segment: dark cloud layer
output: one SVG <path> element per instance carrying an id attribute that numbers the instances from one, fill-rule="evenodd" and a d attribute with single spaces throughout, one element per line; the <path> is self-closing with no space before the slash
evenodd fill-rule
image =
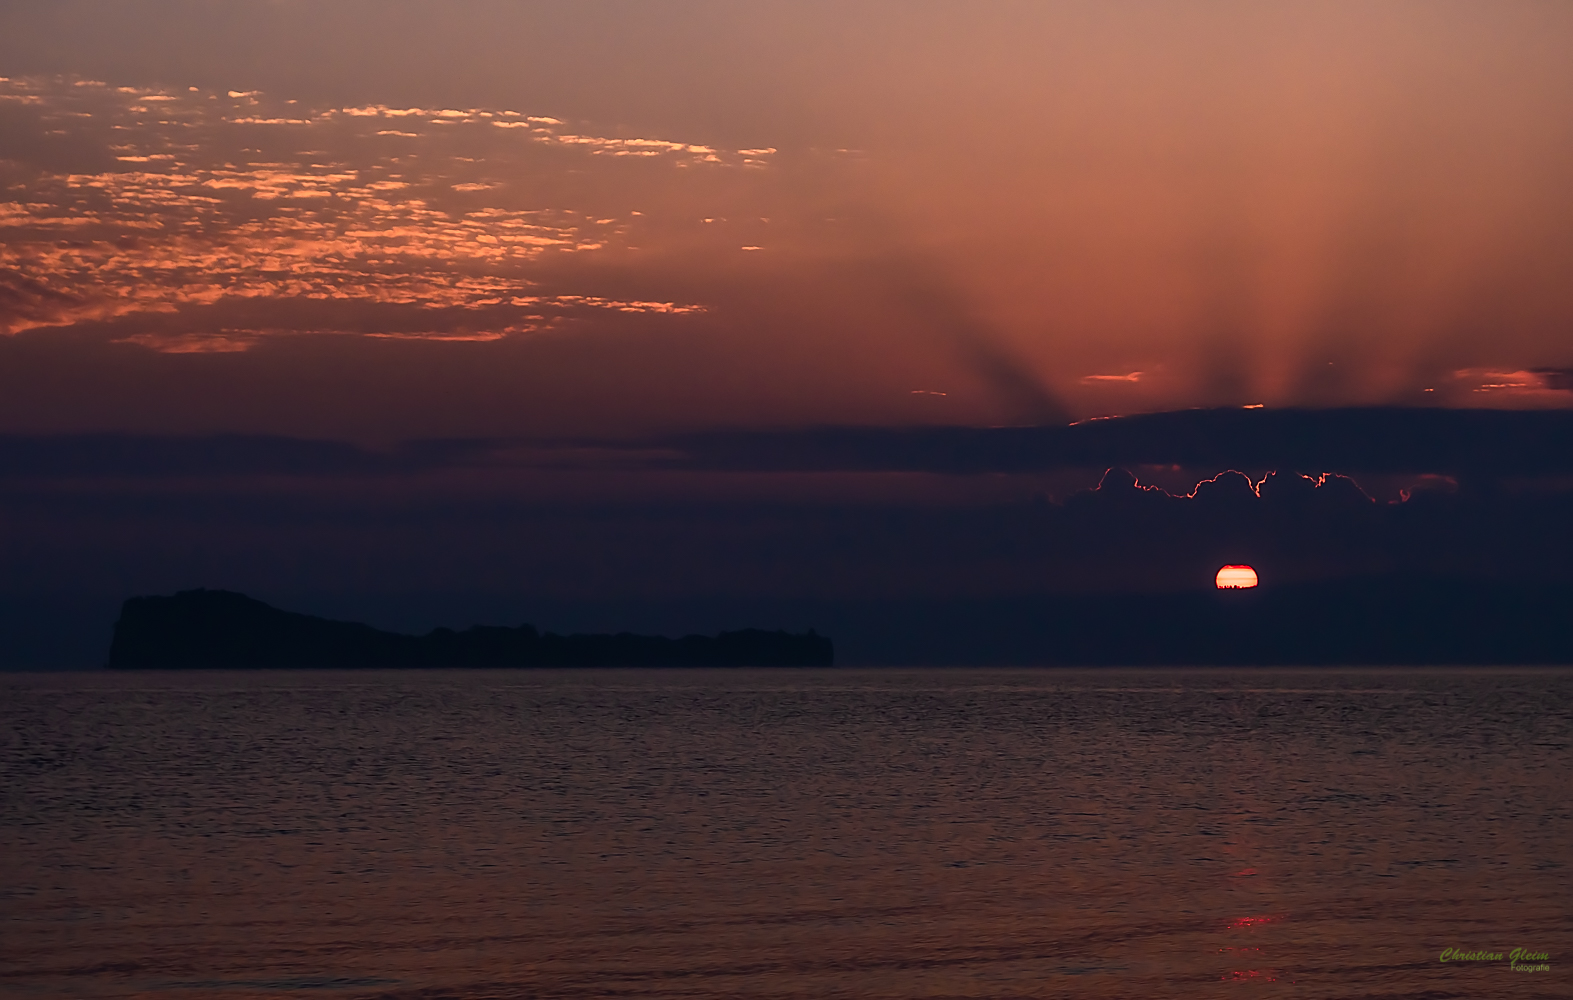
<path id="1" fill-rule="evenodd" d="M 1219 409 L 1172 412 L 1084 422 L 1065 427 L 958 428 L 827 428 L 788 432 L 715 432 L 678 437 L 663 443 L 683 451 L 692 465 L 707 468 L 822 470 L 916 470 L 950 473 L 1023 472 L 1065 467 L 1151 464 L 1203 469 L 1241 468 L 1322 471 L 1546 475 L 1573 472 L 1573 414 L 1565 411 L 1502 411 L 1390 408 L 1351 408 L 1320 410 Z"/>
<path id="2" fill-rule="evenodd" d="M 96 434 L 48 436 L 0 435 L 0 478 L 134 478 L 268 476 L 340 477 L 408 473 L 453 465 L 468 455 L 493 449 L 494 442 L 439 442 L 413 443 L 388 452 L 374 452 L 349 443 L 257 435 L 149 436 L 102 433 Z"/>
<path id="3" fill-rule="evenodd" d="M 1046 427 L 828 427 L 789 431 L 715 431 L 633 441 L 492 439 L 478 438 L 411 441 L 378 451 L 347 443 L 262 435 L 160 436 L 114 434 L 60 435 L 0 435 L 0 477 L 191 476 L 273 475 L 328 476 L 390 475 L 462 467 L 574 468 L 581 467 L 743 472 L 914 472 L 967 475 L 1121 466 L 1177 466 L 1194 470 L 1254 469 L 1293 472 L 1406 473 L 1463 476 L 1552 476 L 1573 473 L 1573 412 L 1370 408 L 1322 410 L 1213 409 L 1161 413 Z"/>

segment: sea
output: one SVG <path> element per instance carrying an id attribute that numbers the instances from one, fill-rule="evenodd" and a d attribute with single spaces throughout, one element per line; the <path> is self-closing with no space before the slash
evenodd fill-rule
<path id="1" fill-rule="evenodd" d="M 1573 671 L 1552 669 L 1238 670 L 973 669 L 110 672 L 0 675 L 0 996 L 22 998 L 684 998 L 1018 998 L 1087 997 L 1548 998 L 1573 996 Z"/>

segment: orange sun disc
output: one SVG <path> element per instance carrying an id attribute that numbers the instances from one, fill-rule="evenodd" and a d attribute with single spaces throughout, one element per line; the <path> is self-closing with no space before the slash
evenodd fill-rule
<path id="1" fill-rule="evenodd" d="M 1256 571 L 1249 565 L 1226 565 L 1218 570 L 1215 580 L 1218 589 L 1244 589 L 1257 587 L 1259 582 Z"/>

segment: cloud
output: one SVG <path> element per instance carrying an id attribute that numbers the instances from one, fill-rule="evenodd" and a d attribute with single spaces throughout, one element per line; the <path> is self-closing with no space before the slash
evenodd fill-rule
<path id="1" fill-rule="evenodd" d="M 291 475 L 326 475 L 365 474 L 397 466 L 394 458 L 372 454 L 348 444 L 266 436 L 222 435 L 207 437 L 151 437 L 107 434 L 51 436 L 0 435 L 0 468 L 6 478 L 43 477 L 49 478 L 162 477 L 286 474 Z"/>
<path id="2" fill-rule="evenodd" d="M 1227 408 L 1172 412 L 1090 421 L 1062 427 L 933 427 L 911 428 L 829 427 L 789 431 L 714 431 L 648 441 L 646 445 L 672 447 L 686 457 L 678 463 L 688 468 L 813 471 L 921 471 L 951 474 L 1022 473 L 1067 468 L 1150 464 L 1202 469 L 1256 469 L 1306 472 L 1435 473 L 1460 477 L 1562 475 L 1573 473 L 1573 411 L 1538 411 L 1357 408 L 1319 410 Z"/>
<path id="3" fill-rule="evenodd" d="M 83 313 L 87 305 L 81 294 L 59 290 L 40 280 L 11 269 L 0 269 L 0 334 L 8 334 L 33 327 L 71 322 Z"/>
<path id="4" fill-rule="evenodd" d="M 146 310 L 145 304 L 133 298 L 117 295 L 92 287 L 74 287 L 62 282 L 50 280 L 51 275 L 30 276 L 0 265 L 0 337 L 37 329 L 109 321 L 130 314 L 139 314 Z M 155 306 L 151 312 L 162 314 L 175 311 L 171 306 Z M 25 257 L 20 263 L 27 264 Z"/>
<path id="5" fill-rule="evenodd" d="M 182 333 L 174 332 L 139 332 L 117 339 L 112 343 L 127 343 L 149 348 L 160 353 L 175 354 L 216 353 L 237 353 L 249 350 L 267 335 L 267 331 L 234 330 L 221 330 L 213 333 L 203 332 Z"/>
<path id="6" fill-rule="evenodd" d="M 1573 392 L 1573 369 L 1539 368 L 1531 370 L 1531 374 L 1538 376 L 1546 389 L 1557 391 Z"/>
<path id="7" fill-rule="evenodd" d="M 115 154 L 113 169 L 39 172 L 25 184 L 25 197 L 0 203 L 0 266 L 9 276 L 0 303 L 0 331 L 10 334 L 116 319 L 125 331 L 115 340 L 166 353 L 236 352 L 295 330 L 474 341 L 534 331 L 599 311 L 684 316 L 706 311 L 701 302 L 601 294 L 602 288 L 573 288 L 572 272 L 557 267 L 544 294 L 536 273 L 549 257 L 596 253 L 625 242 L 634 216 L 522 204 L 488 176 L 521 155 L 504 136 L 490 154 L 411 162 L 376 139 L 389 133 L 412 139 L 435 140 L 434 123 L 466 122 L 526 125 L 535 139 L 571 153 L 679 157 L 685 162 L 729 162 L 709 146 L 667 140 L 559 134 L 560 120 L 540 115 L 512 123 L 496 119 L 516 112 L 364 106 L 316 111 L 270 102 L 257 91 L 230 91 L 248 110 L 236 116 L 197 93 L 154 94 L 135 88 L 75 87 L 75 81 L 40 79 L 0 81 L 0 95 L 35 97 L 48 114 L 83 115 Z M 206 305 L 276 300 L 394 306 L 426 315 L 379 330 L 307 318 L 301 328 L 263 321 L 203 330 L 171 329 L 163 317 Z M 298 139 L 232 131 L 240 126 L 310 127 L 313 150 L 300 151 Z M 433 322 L 454 310 L 474 314 L 446 330 Z M 561 160 L 524 168 L 558 172 Z M 152 96 L 159 110 L 155 121 L 146 113 Z"/>
<path id="8" fill-rule="evenodd" d="M 171 436 L 97 433 L 70 435 L 0 435 L 0 479 L 119 479 L 218 478 L 241 476 L 344 477 L 403 475 L 483 464 L 508 445 L 484 440 L 440 440 L 407 442 L 382 451 L 369 450 L 350 443 L 268 435 L 226 434 L 199 436 Z"/>
<path id="9" fill-rule="evenodd" d="M 232 298 L 186 302 L 153 316 L 143 313 L 106 317 L 95 324 L 80 324 L 79 331 L 106 338 L 110 344 L 131 344 L 164 354 L 241 353 L 284 338 L 307 336 L 481 344 L 513 337 L 574 330 L 578 324 L 597 320 L 602 327 L 617 317 L 690 315 L 704 311 L 699 305 L 668 302 L 621 300 L 598 296 L 510 296 L 504 287 L 496 295 L 448 306 L 425 306 L 412 310 L 402 301 L 349 300 L 325 297 L 261 297 L 238 301 Z M 459 292 L 476 293 L 476 284 L 460 287 Z"/>
<path id="10" fill-rule="evenodd" d="M 396 455 L 420 454 L 422 469 L 483 460 L 493 466 L 559 464 L 573 454 L 622 455 L 631 468 L 697 472 L 921 472 L 953 475 L 1032 474 L 1066 468 L 1177 467 L 1218 472 L 1186 493 L 1174 494 L 1139 484 L 1130 472 L 1109 472 L 1101 488 L 1105 497 L 1134 489 L 1154 497 L 1186 497 L 1225 504 L 1248 496 L 1290 505 L 1307 496 L 1343 495 L 1371 502 L 1354 482 L 1335 472 L 1442 476 L 1454 484 L 1483 476 L 1548 476 L 1573 474 L 1573 413 L 1561 411 L 1440 410 L 1364 408 L 1337 410 L 1247 410 L 1231 409 L 1185 411 L 1086 422 L 1068 427 L 932 427 L 910 428 L 831 427 L 789 431 L 729 431 L 686 434 L 639 440 L 481 438 L 406 444 Z M 158 447 L 179 450 L 178 441 L 195 442 L 196 454 L 210 454 L 208 439 L 167 439 L 178 443 Z M 215 338 L 259 336 L 260 332 L 223 330 Z M 76 440 L 107 440 L 102 436 L 58 439 L 70 454 Z M 1266 470 L 1265 477 L 1254 483 L 1236 469 Z M 267 455 L 278 454 L 285 439 L 269 438 Z M 386 457 L 378 468 L 406 467 Z M 13 459 L 12 472 L 28 466 Z M 436 336 L 415 330 L 410 336 Z"/>
<path id="11" fill-rule="evenodd" d="M 1565 406 L 1568 402 L 1568 393 L 1573 390 L 1573 377 L 1568 369 L 1544 368 L 1508 370 L 1485 368 L 1466 368 L 1452 372 L 1449 385 L 1444 386 L 1445 398 L 1466 405 L 1482 401 L 1491 403 L 1510 402 L 1519 405 L 1536 405 Z"/>

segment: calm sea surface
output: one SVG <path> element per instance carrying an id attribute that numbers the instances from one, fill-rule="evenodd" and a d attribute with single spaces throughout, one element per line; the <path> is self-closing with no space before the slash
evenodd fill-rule
<path id="1" fill-rule="evenodd" d="M 778 670 L 0 675 L 0 994 L 10 997 L 745 997 L 1569 997 L 1573 987 L 1573 671 L 808 671 Z M 1549 971 L 1515 971 L 1506 958 L 1514 947 L 1549 955 Z M 1501 952 L 1503 961 L 1439 961 L 1445 948 Z"/>

